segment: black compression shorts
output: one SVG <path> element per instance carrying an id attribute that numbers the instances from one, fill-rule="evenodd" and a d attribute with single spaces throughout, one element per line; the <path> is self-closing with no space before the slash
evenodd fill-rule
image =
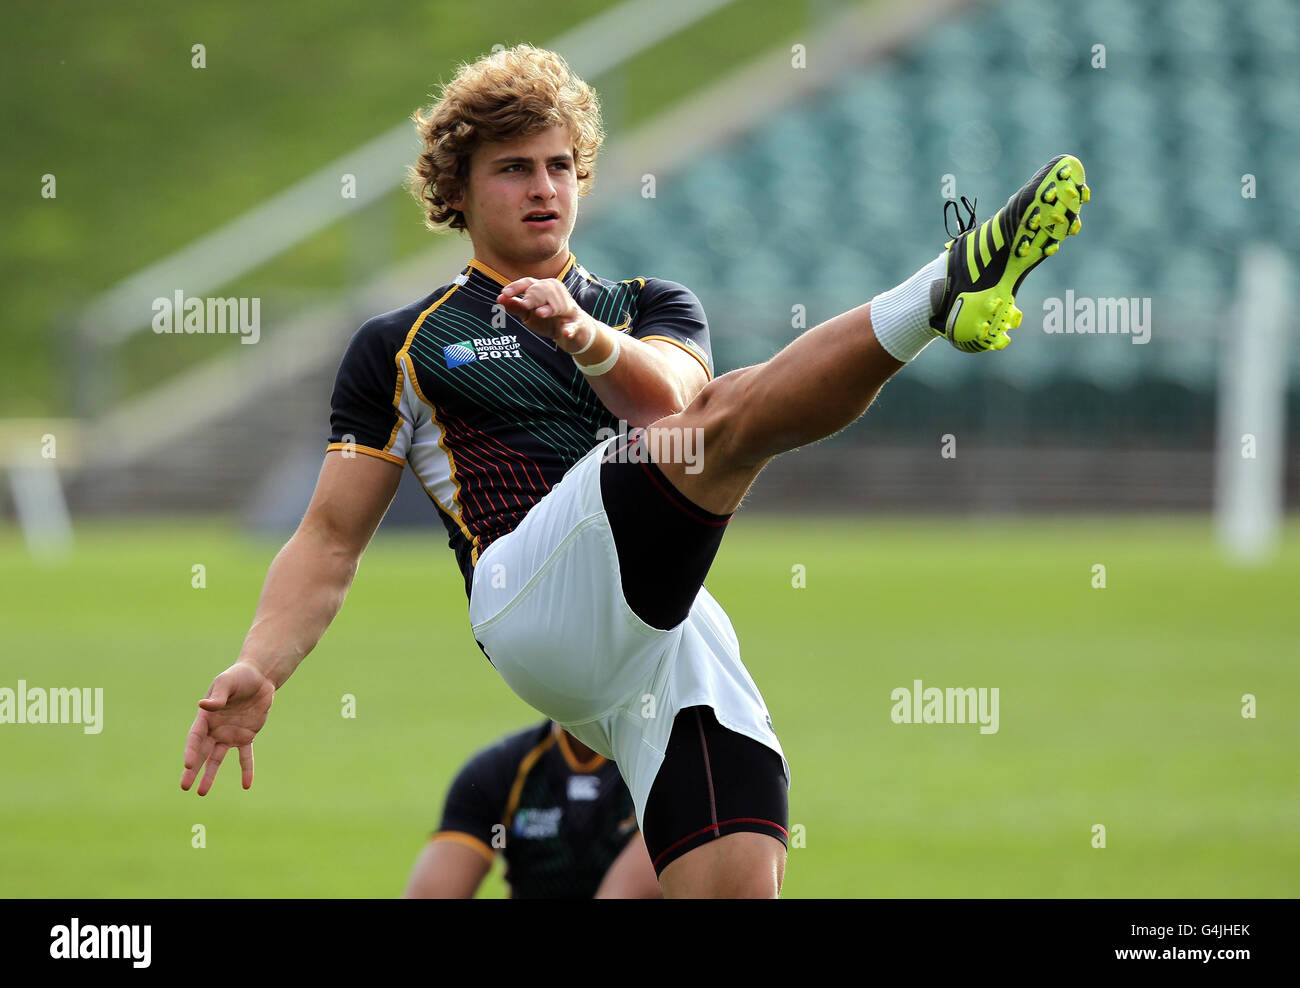
<path id="1" fill-rule="evenodd" d="M 642 428 L 612 439 L 603 451 L 600 472 L 601 495 L 616 547 L 624 596 L 631 610 L 651 627 L 669 631 L 685 620 L 701 588 L 732 515 L 712 514 L 690 501 L 673 486 L 656 463 L 649 461 Z"/>
<path id="2" fill-rule="evenodd" d="M 671 861 L 708 842 L 731 833 L 752 832 L 767 834 L 788 846 L 788 800 L 786 775 L 781 757 L 766 745 L 721 726 L 707 705 L 681 709 L 676 717 L 665 757 L 651 790 L 644 814 L 643 835 L 657 876 Z"/>

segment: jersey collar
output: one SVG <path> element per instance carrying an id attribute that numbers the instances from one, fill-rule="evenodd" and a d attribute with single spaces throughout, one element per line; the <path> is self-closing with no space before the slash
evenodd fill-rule
<path id="1" fill-rule="evenodd" d="M 468 280 L 484 281 L 498 290 L 508 284 L 510 280 L 486 264 L 472 257 L 463 269 L 456 283 L 463 284 Z M 570 251 L 567 262 L 558 277 L 573 293 L 585 282 L 595 280 L 577 261 L 575 255 Z"/>
<path id="2" fill-rule="evenodd" d="M 559 725 L 552 721 L 552 731 L 558 741 L 558 746 L 569 768 L 574 772 L 589 773 L 596 771 L 606 763 L 606 757 L 594 752 L 591 759 L 584 763 L 578 759 L 570 744 L 567 736 Z"/>

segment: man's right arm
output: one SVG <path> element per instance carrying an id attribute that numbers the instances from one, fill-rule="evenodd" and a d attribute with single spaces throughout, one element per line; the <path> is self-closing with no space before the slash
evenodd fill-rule
<path id="1" fill-rule="evenodd" d="M 213 681 L 187 737 L 181 788 L 188 791 L 203 766 L 207 767 L 197 793 L 208 793 L 222 760 L 231 747 L 238 749 L 244 789 L 250 788 L 253 777 L 252 739 L 265 723 L 274 694 L 318 642 L 342 606 L 364 550 L 396 493 L 402 467 L 385 459 L 336 451 L 327 453 L 312 499 L 302 522 L 270 566 L 252 625 L 235 663 Z"/>
<path id="2" fill-rule="evenodd" d="M 251 628 L 237 658 L 270 678 L 278 689 L 318 642 L 342 606 L 365 549 L 393 499 L 401 477 L 402 467 L 381 458 L 336 451 L 327 454 L 310 504 L 297 530 L 271 563 Z"/>
<path id="3" fill-rule="evenodd" d="M 449 840 L 431 840 L 425 846 L 417 860 L 403 895 L 406 899 L 466 899 L 475 897 L 480 885 L 491 869 L 492 858 L 484 855 L 481 850 L 468 844 Z"/>

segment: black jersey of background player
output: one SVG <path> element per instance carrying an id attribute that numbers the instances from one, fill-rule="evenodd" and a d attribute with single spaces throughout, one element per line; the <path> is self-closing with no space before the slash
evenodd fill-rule
<path id="1" fill-rule="evenodd" d="M 515 528 L 532 506 L 598 441 L 619 432 L 619 422 L 604 406 L 570 355 L 531 331 L 496 304 L 497 294 L 509 281 L 477 260 L 471 260 L 456 280 L 410 306 L 369 319 L 355 334 L 342 361 L 333 391 L 330 448 L 359 452 L 410 465 L 438 509 L 470 593 L 472 569 L 482 551 L 495 539 Z M 675 282 L 640 278 L 614 283 L 591 276 L 571 254 L 560 277 L 579 306 L 597 320 L 641 340 L 663 339 L 692 353 L 712 376 L 707 321 L 696 295 Z"/>
<path id="2" fill-rule="evenodd" d="M 550 721 L 512 734 L 475 755 L 460 771 L 447 794 L 442 820 L 432 839 L 464 842 L 492 860 L 497 849 L 504 851 L 506 877 L 515 898 L 591 898 L 611 865 L 637 831 L 634 803 L 614 763 L 597 754 L 584 764 L 578 761 L 559 727 Z"/>

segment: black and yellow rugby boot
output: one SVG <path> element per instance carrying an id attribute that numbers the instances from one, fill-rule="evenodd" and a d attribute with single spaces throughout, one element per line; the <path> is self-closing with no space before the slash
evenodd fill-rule
<path id="1" fill-rule="evenodd" d="M 947 208 L 953 206 L 958 224 L 958 232 L 947 244 L 946 277 L 931 284 L 931 328 L 958 349 L 968 353 L 1004 349 L 1010 342 L 1008 331 L 1021 325 L 1022 313 L 1013 300 L 1026 276 L 1047 257 L 1056 253 L 1066 236 L 1080 232 L 1079 210 L 1091 198 L 1083 166 L 1076 156 L 1064 154 L 1050 160 L 991 218 L 976 226 L 975 205 L 963 197 L 961 201 L 968 214 L 964 223 L 954 201 L 945 204 L 945 227 L 948 222 Z"/>

